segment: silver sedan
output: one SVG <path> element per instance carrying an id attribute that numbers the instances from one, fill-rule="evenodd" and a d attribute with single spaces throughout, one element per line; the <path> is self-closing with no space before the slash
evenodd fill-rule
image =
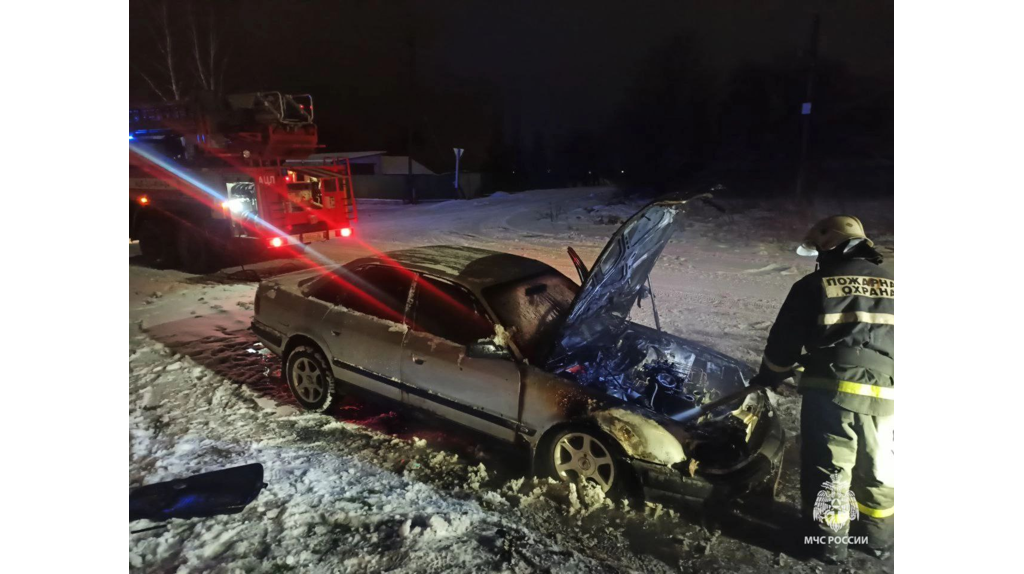
<path id="1" fill-rule="evenodd" d="M 360 259 L 332 269 L 303 271 L 264 281 L 257 290 L 253 330 L 269 349 L 283 357 L 285 378 L 297 401 L 307 410 L 326 411 L 348 384 L 526 448 L 538 473 L 567 481 L 590 480 L 607 492 L 640 489 L 652 500 L 704 499 L 716 490 L 734 493 L 772 485 L 779 474 L 785 435 L 763 390 L 682 423 L 677 415 L 745 388 L 751 373 L 748 365 L 697 344 L 628 320 L 629 309 L 650 290 L 648 275 L 673 231 L 673 218 L 686 202 L 664 201 L 648 205 L 614 234 L 591 271 L 575 258 L 582 286 L 542 262 L 515 255 L 468 247 L 436 246 L 403 250 Z"/>

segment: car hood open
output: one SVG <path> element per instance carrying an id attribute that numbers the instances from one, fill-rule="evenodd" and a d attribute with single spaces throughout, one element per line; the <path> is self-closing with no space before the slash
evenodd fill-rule
<path id="1" fill-rule="evenodd" d="M 688 202 L 708 197 L 704 194 L 686 199 L 659 199 L 647 205 L 626 221 L 612 236 L 599 256 L 577 295 L 557 338 L 553 351 L 549 356 L 552 362 L 561 362 L 591 342 L 605 337 L 624 328 L 632 306 L 636 303 L 655 264 L 674 233 L 675 216 Z"/>

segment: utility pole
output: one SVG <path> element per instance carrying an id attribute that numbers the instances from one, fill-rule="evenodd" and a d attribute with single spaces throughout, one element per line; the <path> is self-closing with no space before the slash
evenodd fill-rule
<path id="1" fill-rule="evenodd" d="M 819 13 L 815 12 L 812 17 L 812 21 L 808 52 L 808 63 L 806 85 L 806 96 L 801 108 L 802 121 L 801 126 L 801 139 L 800 154 L 796 186 L 796 196 L 798 200 L 808 201 L 804 187 L 806 171 L 806 164 L 810 133 L 815 75 L 815 69 L 817 64 L 820 26 L 820 18 Z"/>

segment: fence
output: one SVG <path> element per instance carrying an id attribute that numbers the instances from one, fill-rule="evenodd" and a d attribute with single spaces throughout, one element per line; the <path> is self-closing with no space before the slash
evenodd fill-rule
<path id="1" fill-rule="evenodd" d="M 477 196 L 481 190 L 482 176 L 478 173 L 463 173 L 458 177 L 462 195 L 453 188 L 454 174 L 422 175 L 412 175 L 417 200 L 455 199 L 464 197 L 469 198 Z M 364 198 L 406 200 L 410 199 L 408 175 L 352 175 L 356 198 Z"/>

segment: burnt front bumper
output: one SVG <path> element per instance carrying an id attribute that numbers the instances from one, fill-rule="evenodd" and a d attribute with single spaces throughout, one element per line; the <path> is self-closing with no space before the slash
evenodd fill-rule
<path id="1" fill-rule="evenodd" d="M 786 435 L 776 415 L 771 421 L 769 429 L 760 448 L 745 464 L 725 474 L 714 474 L 698 470 L 692 477 L 688 471 L 690 461 L 685 461 L 672 467 L 633 459 L 631 464 L 638 478 L 646 500 L 666 504 L 681 503 L 698 504 L 710 499 L 727 499 L 753 492 L 763 492 L 773 494 L 781 474 Z"/>

